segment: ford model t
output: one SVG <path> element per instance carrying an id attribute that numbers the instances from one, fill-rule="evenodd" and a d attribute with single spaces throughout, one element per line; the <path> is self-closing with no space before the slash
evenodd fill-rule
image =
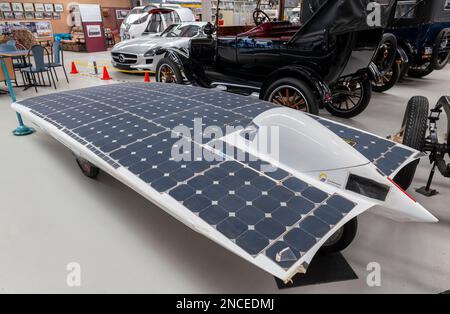
<path id="1" fill-rule="evenodd" d="M 354 117 L 363 111 L 370 101 L 372 89 L 370 80 L 378 80 L 379 72 L 372 62 L 375 53 L 383 36 L 384 27 L 388 24 L 395 1 L 389 0 L 370 1 L 366 0 L 303 0 L 301 8 L 300 23 L 285 20 L 282 0 L 278 18 L 272 19 L 261 7 L 259 2 L 253 14 L 254 26 L 211 26 L 209 38 L 192 39 L 188 50 L 162 51 L 167 56 L 161 60 L 156 70 L 157 81 L 181 83 L 185 77 L 190 83 L 204 87 L 225 86 L 230 91 L 242 93 L 258 92 L 261 99 L 316 114 L 320 107 L 324 107 L 334 115 L 342 117 Z"/>
<path id="2" fill-rule="evenodd" d="M 397 81 L 407 74 L 412 77 L 420 78 L 430 74 L 436 70 L 442 70 L 448 62 L 450 57 L 450 0 L 398 0 L 395 18 L 387 31 L 396 36 L 398 48 L 397 62 L 393 64 L 392 69 L 386 73 L 382 82 L 375 87 L 376 90 L 383 91 L 390 89 Z"/>

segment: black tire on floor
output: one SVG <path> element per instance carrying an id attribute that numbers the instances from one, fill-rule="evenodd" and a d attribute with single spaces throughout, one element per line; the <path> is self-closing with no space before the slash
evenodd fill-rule
<path id="1" fill-rule="evenodd" d="M 264 91 L 262 91 L 262 99 L 271 102 L 298 110 L 304 111 L 317 116 L 319 112 L 318 102 L 311 87 L 302 80 L 292 77 L 278 79 L 274 82 Z M 290 92 L 289 96 L 284 98 L 280 96 L 284 96 L 287 88 Z M 295 93 L 298 96 L 294 96 Z"/>
<path id="2" fill-rule="evenodd" d="M 401 68 L 401 69 L 398 81 L 399 82 L 403 81 L 406 76 L 408 73 L 410 66 L 410 64 L 408 63 L 402 63 Z"/>
<path id="3" fill-rule="evenodd" d="M 372 82 L 372 87 L 373 91 L 381 93 L 389 90 L 393 87 L 395 86 L 399 79 L 401 70 L 401 65 L 396 62 L 394 62 L 394 63 L 389 71 L 387 71 L 383 77 L 383 84 L 375 83 L 377 82 Z"/>
<path id="4" fill-rule="evenodd" d="M 367 107 L 372 97 L 372 84 L 370 80 L 362 78 L 355 80 L 351 83 L 356 86 L 360 86 L 361 97 L 355 102 L 349 97 L 344 94 L 335 93 L 333 89 L 333 104 L 327 104 L 325 108 L 333 115 L 337 117 L 346 118 L 352 118 L 362 113 Z M 353 86 L 344 86 L 350 90 L 347 92 L 355 92 L 357 89 L 351 90 Z M 354 106 L 348 109 L 347 108 L 349 103 Z M 343 87 L 334 87 L 337 88 L 345 88 Z M 345 102 L 345 108 L 343 107 Z"/>
<path id="5" fill-rule="evenodd" d="M 183 77 L 180 69 L 178 65 L 174 61 L 167 57 L 163 57 L 157 64 L 155 77 L 157 82 L 168 83 L 183 84 Z"/>
<path id="6" fill-rule="evenodd" d="M 423 152 L 426 141 L 426 134 L 428 127 L 429 101 L 426 97 L 420 96 L 416 96 L 411 98 L 407 106 L 401 129 L 403 133 L 403 144 L 412 148 L 413 148 Z M 402 189 L 407 190 L 411 185 L 415 175 L 420 160 L 411 163 L 405 167 L 395 176 L 394 180 Z"/>
<path id="7" fill-rule="evenodd" d="M 358 228 L 358 224 L 357 217 L 355 217 L 335 233 L 320 249 L 320 253 L 325 254 L 331 254 L 338 253 L 344 250 L 352 243 L 356 236 Z"/>
<path id="8" fill-rule="evenodd" d="M 431 67 L 435 70 L 440 70 L 444 69 L 449 61 L 450 57 L 450 52 L 442 52 L 438 51 L 441 49 L 442 40 L 448 31 L 448 29 L 445 29 L 440 32 L 435 41 L 434 46 L 431 64 Z"/>
<path id="9" fill-rule="evenodd" d="M 98 177 L 100 170 L 100 169 L 92 164 L 86 160 L 81 158 L 76 158 L 76 161 L 83 174 L 92 179 L 94 179 Z"/>
<path id="10" fill-rule="evenodd" d="M 410 67 L 408 70 L 408 75 L 414 78 L 422 78 L 432 73 L 434 70 L 430 64 L 428 67 L 424 68 L 414 68 Z"/>

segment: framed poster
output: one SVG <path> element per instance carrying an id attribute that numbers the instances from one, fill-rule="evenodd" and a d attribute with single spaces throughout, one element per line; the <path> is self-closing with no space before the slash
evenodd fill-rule
<path id="1" fill-rule="evenodd" d="M 99 25 L 87 25 L 87 36 L 91 38 L 93 38 L 102 37 L 101 28 L 101 26 Z"/>
<path id="2" fill-rule="evenodd" d="M 43 13 L 41 12 L 36 12 L 34 13 L 35 19 L 43 19 L 44 17 Z"/>
<path id="3" fill-rule="evenodd" d="M 130 10 L 116 10 L 116 19 L 119 20 L 124 20 L 127 16 L 129 14 Z"/>
<path id="4" fill-rule="evenodd" d="M 44 3 L 44 8 L 46 12 L 53 12 L 54 10 L 53 4 L 50 4 L 46 3 L 45 5 Z"/>
<path id="5" fill-rule="evenodd" d="M 100 6 L 96 4 L 80 4 L 79 6 L 81 17 L 82 22 L 102 22 L 102 18 Z"/>
<path id="6" fill-rule="evenodd" d="M 0 2 L 0 11 L 6 12 L 10 12 L 11 11 L 11 7 L 10 3 L 4 2 Z"/>
<path id="7" fill-rule="evenodd" d="M 12 12 L 3 12 L 5 20 L 6 19 L 14 19 L 14 13 Z"/>
<path id="8" fill-rule="evenodd" d="M 25 12 L 25 19 L 34 19 L 34 13 L 32 12 Z"/>
<path id="9" fill-rule="evenodd" d="M 61 13 L 57 12 L 53 12 L 53 19 L 56 20 L 60 20 L 61 18 Z"/>
<path id="10" fill-rule="evenodd" d="M 45 11 L 44 4 L 42 3 L 35 3 L 34 6 L 36 12 L 43 12 Z"/>
<path id="11" fill-rule="evenodd" d="M 23 4 L 21 3 L 13 3 L 11 4 L 12 6 L 12 10 L 15 12 L 22 12 L 24 11 L 23 6 Z"/>
<path id="12" fill-rule="evenodd" d="M 64 12 L 64 5 L 62 4 L 54 4 L 54 8 L 55 12 Z"/>
<path id="13" fill-rule="evenodd" d="M 14 13 L 15 19 L 20 20 L 24 19 L 24 13 L 22 12 L 16 12 Z"/>
<path id="14" fill-rule="evenodd" d="M 24 3 L 23 5 L 25 13 L 26 12 L 34 12 L 34 7 L 33 3 Z"/>
<path id="15" fill-rule="evenodd" d="M 37 22 L 35 23 L 36 27 L 36 32 L 39 38 L 40 37 L 47 37 L 52 35 L 52 31 L 51 22 Z"/>
<path id="16" fill-rule="evenodd" d="M 43 13 L 44 19 L 53 19 L 53 13 L 51 12 L 45 12 Z"/>

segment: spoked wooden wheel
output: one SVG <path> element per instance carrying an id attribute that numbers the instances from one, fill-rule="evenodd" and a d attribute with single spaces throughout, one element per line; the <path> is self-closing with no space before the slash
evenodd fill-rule
<path id="1" fill-rule="evenodd" d="M 296 87 L 284 85 L 277 88 L 273 91 L 269 98 L 269 101 L 274 103 L 280 105 L 305 112 L 309 112 L 309 105 L 304 95 Z"/>
<path id="2" fill-rule="evenodd" d="M 326 109 L 335 116 L 345 118 L 351 118 L 356 116 L 363 112 L 367 108 L 372 96 L 372 84 L 370 80 L 362 78 L 343 81 L 341 81 L 335 84 L 332 89 L 333 93 L 333 100 L 332 104 L 327 104 Z"/>

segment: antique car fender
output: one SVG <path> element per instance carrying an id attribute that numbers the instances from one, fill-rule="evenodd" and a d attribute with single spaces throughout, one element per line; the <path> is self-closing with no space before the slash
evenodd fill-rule
<path id="1" fill-rule="evenodd" d="M 398 46 L 397 49 L 397 53 L 396 60 L 402 63 L 403 64 L 409 63 L 409 59 L 408 55 L 404 49 L 402 47 Z"/>
<path id="2" fill-rule="evenodd" d="M 315 95 L 319 101 L 320 107 L 322 108 L 328 103 L 332 103 L 332 93 L 330 88 L 322 79 L 316 72 L 306 67 L 298 65 L 289 66 L 283 67 L 271 73 L 268 77 L 263 84 L 261 88 L 260 97 L 261 98 L 267 88 L 275 81 L 280 78 L 291 76 L 298 78 L 302 80 L 313 89 Z"/>

